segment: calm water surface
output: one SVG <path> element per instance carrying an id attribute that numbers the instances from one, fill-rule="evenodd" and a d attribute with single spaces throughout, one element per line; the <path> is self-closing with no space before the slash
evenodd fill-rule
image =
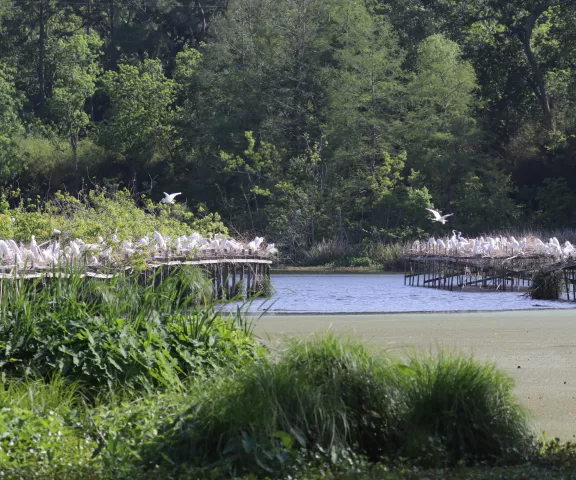
<path id="1" fill-rule="evenodd" d="M 523 292 L 465 291 L 447 291 L 428 288 L 405 286 L 403 274 L 326 274 L 309 273 L 287 274 L 272 274 L 272 280 L 276 293 L 273 297 L 264 301 L 256 299 L 248 310 L 254 312 L 264 312 L 267 308 L 269 313 L 351 313 L 460 311 L 467 310 L 488 310 L 492 311 L 505 310 L 558 308 L 576 308 L 576 303 L 553 301 L 532 300 L 523 296 Z"/>

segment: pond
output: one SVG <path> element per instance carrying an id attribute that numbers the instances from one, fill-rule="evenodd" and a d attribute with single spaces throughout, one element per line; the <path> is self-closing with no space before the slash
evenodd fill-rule
<path id="1" fill-rule="evenodd" d="M 255 299 L 247 309 L 254 313 L 269 311 L 267 313 L 382 313 L 405 312 L 466 311 L 490 311 L 561 308 L 576 308 L 575 302 L 532 300 L 524 296 L 524 292 L 472 291 L 450 291 L 428 288 L 405 286 L 403 274 L 339 273 L 272 273 L 271 280 L 276 292 L 274 296 L 265 300 Z"/>

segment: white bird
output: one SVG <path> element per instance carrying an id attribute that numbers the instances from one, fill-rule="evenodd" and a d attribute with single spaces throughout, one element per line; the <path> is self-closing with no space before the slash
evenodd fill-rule
<path id="1" fill-rule="evenodd" d="M 278 253 L 278 249 L 276 248 L 274 243 L 270 243 L 272 244 L 268 244 L 266 248 L 266 253 L 270 255 L 274 255 Z"/>
<path id="2" fill-rule="evenodd" d="M 164 198 L 160 201 L 163 203 L 169 204 L 173 204 L 174 202 L 175 197 L 181 194 L 181 192 L 173 193 L 174 194 L 169 194 L 165 192 L 163 192 L 164 194 Z"/>
<path id="3" fill-rule="evenodd" d="M 56 229 L 53 230 L 53 235 L 58 236 L 60 236 L 62 232 L 60 231 L 62 230 Z"/>
<path id="4" fill-rule="evenodd" d="M 445 225 L 447 221 L 447 217 L 451 216 L 454 214 L 441 215 L 438 211 L 428 208 L 425 209 L 429 211 L 435 216 L 431 220 L 433 221 L 437 221 Z"/>
<path id="5" fill-rule="evenodd" d="M 162 250 L 166 250 L 167 248 L 166 242 L 160 233 L 156 231 L 154 231 L 154 235 L 159 248 Z"/>

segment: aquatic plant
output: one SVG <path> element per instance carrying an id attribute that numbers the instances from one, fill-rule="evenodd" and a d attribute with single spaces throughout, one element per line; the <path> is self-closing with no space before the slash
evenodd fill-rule
<path id="1" fill-rule="evenodd" d="M 564 277 L 561 271 L 540 270 L 535 273 L 532 278 L 532 282 L 528 292 L 528 294 L 532 299 L 549 300 L 556 300 L 560 297 L 560 293 L 564 286 Z"/>

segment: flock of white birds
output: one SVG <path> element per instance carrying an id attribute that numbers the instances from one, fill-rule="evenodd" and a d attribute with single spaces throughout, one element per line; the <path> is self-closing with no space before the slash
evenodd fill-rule
<path id="1" fill-rule="evenodd" d="M 453 230 L 451 236 L 440 238 L 431 237 L 426 241 L 417 241 L 412 244 L 413 251 L 429 254 L 437 254 L 457 256 L 477 256 L 486 257 L 516 255 L 543 255 L 553 257 L 561 260 L 576 259 L 576 248 L 568 240 L 561 244 L 556 237 L 552 237 L 546 242 L 535 236 L 525 237 L 519 240 L 512 236 L 482 236 L 474 238 L 464 238 L 461 233 Z"/>
<path id="2" fill-rule="evenodd" d="M 461 232 L 452 231 L 452 236 L 441 238 L 430 237 L 427 242 L 417 241 L 413 243 L 412 250 L 429 254 L 440 254 L 458 256 L 479 256 L 484 257 L 515 255 L 524 255 L 528 254 L 549 256 L 561 260 L 576 259 L 576 248 L 567 240 L 562 245 L 556 237 L 552 237 L 546 242 L 535 236 L 525 237 L 518 241 L 514 236 L 493 236 L 470 238 L 462 237 Z M 446 224 L 447 219 L 454 214 L 443 215 L 437 210 L 426 208 L 432 214 L 431 221 Z"/>
<path id="3" fill-rule="evenodd" d="M 88 243 L 79 238 L 63 243 L 60 230 L 53 230 L 55 239 L 39 244 L 33 235 L 29 244 L 19 244 L 13 240 L 0 240 L 0 264 L 31 268 L 40 267 L 49 267 L 76 262 L 95 267 L 114 264 L 119 261 L 127 260 L 136 255 L 151 259 L 172 259 L 186 257 L 226 256 L 231 257 L 247 256 L 273 257 L 279 252 L 273 243 L 266 244 L 263 237 L 257 237 L 246 244 L 219 234 L 207 239 L 197 233 L 171 238 L 156 231 L 151 235 L 134 240 L 120 240 L 115 233 L 107 243 L 101 236 L 93 243 Z"/>

